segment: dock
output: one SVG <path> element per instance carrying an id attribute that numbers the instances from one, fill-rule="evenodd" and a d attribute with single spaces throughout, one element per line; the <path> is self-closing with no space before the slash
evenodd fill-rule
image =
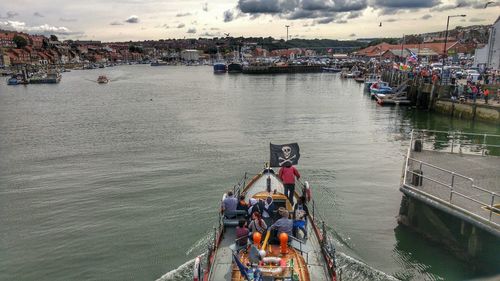
<path id="1" fill-rule="evenodd" d="M 447 247 L 459 257 L 472 263 L 478 269 L 486 271 L 500 271 L 497 266 L 500 262 L 500 190 L 500 135 L 476 134 L 468 134 L 457 132 L 414 130 L 411 135 L 411 143 L 405 159 L 400 190 L 403 194 L 398 222 L 420 233 L 424 236 Z"/>

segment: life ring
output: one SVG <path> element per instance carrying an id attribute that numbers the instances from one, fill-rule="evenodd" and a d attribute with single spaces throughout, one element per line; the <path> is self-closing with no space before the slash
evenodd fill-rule
<path id="1" fill-rule="evenodd" d="M 264 267 L 260 266 L 259 269 L 264 273 L 269 273 L 273 275 L 275 274 L 279 274 L 283 272 L 284 268 L 286 268 L 286 262 L 284 259 L 277 257 L 264 257 L 261 262 L 261 265 L 278 265 L 280 266 L 272 267 Z"/>

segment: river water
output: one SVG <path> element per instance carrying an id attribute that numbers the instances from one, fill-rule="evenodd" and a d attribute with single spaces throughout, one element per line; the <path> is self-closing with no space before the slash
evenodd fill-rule
<path id="1" fill-rule="evenodd" d="M 445 251 L 396 223 L 401 197 L 398 187 L 409 134 L 412 128 L 455 130 L 500 134 L 500 128 L 486 124 L 455 120 L 443 116 L 406 108 L 376 106 L 355 81 L 340 79 L 338 75 L 329 73 L 262 76 L 236 75 L 214 75 L 209 67 L 154 67 L 138 65 L 65 73 L 59 85 L 6 86 L 2 81 L 0 91 L 0 280 L 184 280 L 188 280 L 193 257 L 205 252 L 217 220 L 218 202 L 223 192 L 231 187 L 247 172 L 252 175 L 260 171 L 269 154 L 269 143 L 298 142 L 302 151 L 298 169 L 311 184 L 318 206 L 338 247 L 338 259 L 346 280 L 462 280 L 481 276 Z M 109 84 L 99 85 L 94 82 L 101 73 L 112 79 Z"/>

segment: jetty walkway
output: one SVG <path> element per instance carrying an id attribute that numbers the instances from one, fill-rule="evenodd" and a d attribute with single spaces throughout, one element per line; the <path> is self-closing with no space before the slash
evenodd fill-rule
<path id="1" fill-rule="evenodd" d="M 500 136 L 496 135 L 453 133 L 436 131 L 412 131 L 411 146 L 407 153 L 402 189 L 407 189 L 415 191 L 450 208 L 450 211 L 458 212 L 470 218 L 470 220 L 487 227 L 500 236 L 500 157 L 490 154 L 495 153 L 500 153 Z"/>

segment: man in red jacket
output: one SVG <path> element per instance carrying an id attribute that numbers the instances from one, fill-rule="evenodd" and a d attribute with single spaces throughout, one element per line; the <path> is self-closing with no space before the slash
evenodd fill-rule
<path id="1" fill-rule="evenodd" d="M 280 168 L 279 172 L 279 176 L 283 183 L 284 184 L 285 196 L 287 196 L 289 200 L 292 205 L 294 204 L 294 200 L 293 200 L 295 188 L 295 178 L 299 179 L 300 175 L 298 171 L 290 162 L 286 162 L 285 165 Z"/>

